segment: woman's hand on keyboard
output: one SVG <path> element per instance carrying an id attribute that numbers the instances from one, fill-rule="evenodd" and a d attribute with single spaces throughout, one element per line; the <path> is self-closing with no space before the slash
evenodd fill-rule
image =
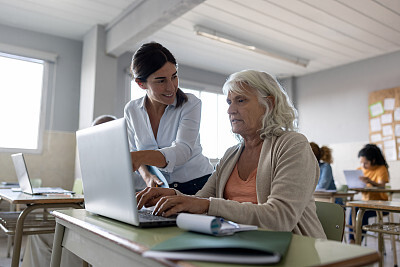
<path id="1" fill-rule="evenodd" d="M 176 194 L 175 190 L 167 188 L 151 187 L 146 187 L 146 188 L 136 194 L 137 204 L 138 210 L 140 210 L 143 206 L 146 207 L 150 207 L 156 205 L 157 203 L 160 199 L 161 198 L 165 196 L 171 196 Z"/>
<path id="2" fill-rule="evenodd" d="M 156 205 L 152 214 L 167 217 L 183 212 L 199 214 L 207 213 L 209 208 L 210 203 L 209 199 L 192 196 L 182 195 L 174 195 L 170 196 L 164 196 L 160 198 Z"/>

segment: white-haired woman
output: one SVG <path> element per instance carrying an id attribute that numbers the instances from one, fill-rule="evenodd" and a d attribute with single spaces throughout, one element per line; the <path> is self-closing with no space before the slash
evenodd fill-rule
<path id="1" fill-rule="evenodd" d="M 307 139 L 302 135 L 296 132 L 296 111 L 284 91 L 276 80 L 267 73 L 253 70 L 245 70 L 231 75 L 224 85 L 223 90 L 227 97 L 229 119 L 234 133 L 240 136 L 241 141 L 239 145 L 229 148 L 216 167 L 215 171 L 201 190 L 194 196 L 183 195 L 178 191 L 172 189 L 158 188 L 147 188 L 137 194 L 138 208 L 151 206 L 155 205 L 154 214 L 168 216 L 181 212 L 198 213 L 206 213 L 210 215 L 217 216 L 240 223 L 256 225 L 265 229 L 277 231 L 290 231 L 296 234 L 311 236 L 317 238 L 326 238 L 325 234 L 316 214 L 316 210 L 313 194 L 318 181 L 319 173 L 319 168 Z"/>

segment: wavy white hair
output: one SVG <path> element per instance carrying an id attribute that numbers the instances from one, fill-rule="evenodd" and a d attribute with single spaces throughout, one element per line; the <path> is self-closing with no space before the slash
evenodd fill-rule
<path id="1" fill-rule="evenodd" d="M 242 84 L 245 84 L 255 90 L 259 103 L 265 107 L 266 111 L 262 119 L 262 126 L 259 130 L 261 139 L 268 137 L 281 135 L 285 131 L 297 131 L 297 112 L 285 91 L 276 79 L 267 73 L 253 70 L 245 70 L 234 73 L 229 76 L 223 87 L 223 91 L 226 96 L 230 91 L 239 94 L 247 94 Z"/>

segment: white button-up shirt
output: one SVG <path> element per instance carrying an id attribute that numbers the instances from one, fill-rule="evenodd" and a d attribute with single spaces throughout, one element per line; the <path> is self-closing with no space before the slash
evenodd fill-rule
<path id="1" fill-rule="evenodd" d="M 213 168 L 208 158 L 202 154 L 202 148 L 200 144 L 200 133 L 199 135 L 201 112 L 201 100 L 191 94 L 187 94 L 189 100 L 176 109 L 176 98 L 174 103 L 167 106 L 161 118 L 157 134 L 157 140 L 154 136 L 150 121 L 145 106 L 146 96 L 139 99 L 130 101 L 125 107 L 124 113 L 127 124 L 130 151 L 151 150 L 159 150 L 164 156 L 167 163 L 166 167 L 160 169 L 169 183 L 176 182 L 182 183 L 213 173 Z"/>

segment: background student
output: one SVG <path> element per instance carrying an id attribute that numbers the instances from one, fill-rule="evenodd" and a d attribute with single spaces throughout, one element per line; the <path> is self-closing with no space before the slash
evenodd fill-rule
<path id="1" fill-rule="evenodd" d="M 332 159 L 331 149 L 326 146 L 319 147 L 316 143 L 310 141 L 310 145 L 319 165 L 320 170 L 320 174 L 318 183 L 316 189 L 317 190 L 325 189 L 326 190 L 336 190 L 336 188 L 332 172 L 331 164 L 333 163 L 333 157 Z"/>
<path id="2" fill-rule="evenodd" d="M 155 205 L 154 214 L 168 216 L 181 212 L 185 212 L 218 216 L 240 223 L 255 225 L 265 229 L 277 231 L 290 231 L 297 234 L 311 236 L 317 238 L 326 238 L 325 234 L 316 213 L 316 209 L 313 194 L 318 181 L 319 172 L 318 166 L 307 139 L 303 135 L 296 132 L 296 111 L 284 91 L 276 80 L 267 73 L 251 70 L 233 73 L 224 85 L 223 90 L 227 98 L 229 119 L 231 123 L 232 131 L 240 137 L 242 143 L 228 149 L 216 167 L 215 171 L 202 189 L 194 196 L 184 195 L 177 190 L 166 188 L 147 188 L 137 194 L 138 208 L 146 207 Z"/>
<path id="3" fill-rule="evenodd" d="M 361 169 L 364 175 L 360 178 L 366 185 L 366 187 L 379 187 L 384 188 L 389 179 L 388 165 L 379 147 L 374 144 L 367 144 L 359 151 L 358 156 L 361 166 L 357 169 Z M 387 201 L 389 196 L 385 193 L 375 192 L 362 192 L 362 200 L 382 200 Z M 366 211 L 363 217 L 362 225 L 368 224 L 368 218 L 377 216 L 375 211 Z M 354 243 L 354 235 L 350 233 L 349 237 L 350 243 Z M 352 225 L 352 217 L 350 213 L 349 225 Z M 389 213 L 384 213 L 385 215 Z M 352 229 L 349 230 L 352 232 Z"/>
<path id="4" fill-rule="evenodd" d="M 319 165 L 320 172 L 319 179 L 316 190 L 337 190 L 334 180 L 331 165 L 333 161 L 331 150 L 329 147 L 325 146 L 319 147 L 315 142 L 310 142 L 310 145 Z M 343 202 L 342 198 L 336 198 L 334 202 L 343 206 Z"/>
<path id="5" fill-rule="evenodd" d="M 201 101 L 192 94 L 185 94 L 178 86 L 178 74 L 177 63 L 171 52 L 160 44 L 153 42 L 142 45 L 135 53 L 132 59 L 131 72 L 134 80 L 142 90 L 146 90 L 146 96 L 139 99 L 130 101 L 125 107 L 125 118 L 127 122 L 133 169 L 138 170 L 142 179 L 136 179 L 139 183 L 143 178 L 142 187 L 153 187 L 163 184 L 157 177 L 149 172 L 146 165 L 152 165 L 158 167 L 164 175 L 171 187 L 175 188 L 186 194 L 195 194 L 206 182 L 213 171 L 213 167 L 208 158 L 203 155 L 199 135 L 201 112 Z"/>

